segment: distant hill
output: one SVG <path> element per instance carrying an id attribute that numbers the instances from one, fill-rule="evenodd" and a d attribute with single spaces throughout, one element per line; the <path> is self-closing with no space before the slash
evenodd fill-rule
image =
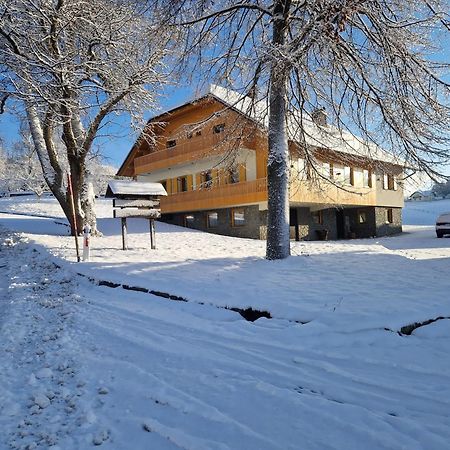
<path id="1" fill-rule="evenodd" d="M 405 206 L 402 213 L 404 225 L 435 225 L 436 217 L 445 212 L 450 212 L 450 199 L 445 200 L 425 201 L 417 201 L 405 202 Z"/>

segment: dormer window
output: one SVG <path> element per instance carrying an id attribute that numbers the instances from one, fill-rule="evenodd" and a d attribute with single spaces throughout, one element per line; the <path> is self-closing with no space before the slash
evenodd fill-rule
<path id="1" fill-rule="evenodd" d="M 176 140 L 168 140 L 166 143 L 166 148 L 171 148 L 176 146 Z"/>
<path id="2" fill-rule="evenodd" d="M 213 128 L 213 132 L 214 134 L 218 134 L 224 131 L 225 125 L 224 123 L 220 123 L 222 124 L 215 125 Z"/>

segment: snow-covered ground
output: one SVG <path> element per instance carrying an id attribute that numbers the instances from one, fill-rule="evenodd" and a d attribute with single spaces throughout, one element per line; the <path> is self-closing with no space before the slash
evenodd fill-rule
<path id="1" fill-rule="evenodd" d="M 293 256 L 285 261 L 271 262 L 264 260 L 264 242 L 212 235 L 158 223 L 157 228 L 157 250 L 150 250 L 146 222 L 131 221 L 130 251 L 122 252 L 118 220 L 111 219 L 111 203 L 101 200 L 98 210 L 104 237 L 93 240 L 91 263 L 74 263 L 73 240 L 59 220 L 0 213 L 2 241 L 0 253 L 0 327 L 0 448 L 35 448 L 85 449 L 97 444 L 110 449 L 402 449 L 447 449 L 450 436 L 450 320 L 443 319 L 416 329 L 410 337 L 396 333 L 405 325 L 450 315 L 450 239 L 436 239 L 432 225 L 438 213 L 450 210 L 450 201 L 407 204 L 404 214 L 405 222 L 424 226 L 405 226 L 407 232 L 397 237 L 349 241 L 293 243 Z M 0 210 L 62 217 L 59 208 L 53 200 L 1 199 Z M 143 293 L 97 286 L 77 274 L 185 297 L 189 302 L 177 302 Z M 274 318 L 247 322 L 238 314 L 215 306 L 246 307 L 269 311 Z"/>

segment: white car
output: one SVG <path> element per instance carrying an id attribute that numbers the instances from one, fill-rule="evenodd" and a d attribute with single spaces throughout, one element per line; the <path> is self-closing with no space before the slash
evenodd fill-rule
<path id="1" fill-rule="evenodd" d="M 445 234 L 449 234 L 450 236 L 450 212 L 449 212 L 442 214 L 437 218 L 436 223 L 436 234 L 438 238 L 442 238 Z"/>

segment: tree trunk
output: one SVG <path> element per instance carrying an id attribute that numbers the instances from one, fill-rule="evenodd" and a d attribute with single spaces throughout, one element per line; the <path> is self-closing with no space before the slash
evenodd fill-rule
<path id="1" fill-rule="evenodd" d="M 284 259 L 290 255 L 289 216 L 289 155 L 286 123 L 287 81 L 289 69 L 277 60 L 274 55 L 271 64 L 270 83 L 269 137 L 268 144 L 269 148 L 268 163 L 268 221 L 266 258 L 271 260 L 278 259 Z M 287 13 L 291 1 L 279 0 L 274 5 L 273 36 L 272 41 L 275 48 L 280 47 L 284 44 L 286 31 Z"/>
<path id="2" fill-rule="evenodd" d="M 73 210 L 75 211 L 76 229 L 77 233 L 81 234 L 83 227 L 83 220 L 84 216 L 81 209 L 80 192 L 84 177 L 83 168 L 83 163 L 79 157 L 69 153 L 68 158 L 73 197 L 73 206 L 70 204 L 70 215 L 69 220 L 71 225 L 72 235 L 74 235 L 74 215 Z M 67 200 L 71 204 L 70 193 L 68 188 L 67 195 Z"/>
<path id="3" fill-rule="evenodd" d="M 74 232 L 71 219 L 72 215 L 70 202 L 65 188 L 64 171 L 63 167 L 55 160 L 51 161 L 49 155 L 50 150 L 48 148 L 44 136 L 42 125 L 38 114 L 33 106 L 25 104 L 29 126 L 33 141 L 42 169 L 45 180 L 49 188 L 59 203 L 65 215 L 71 224 L 72 235 Z"/>

